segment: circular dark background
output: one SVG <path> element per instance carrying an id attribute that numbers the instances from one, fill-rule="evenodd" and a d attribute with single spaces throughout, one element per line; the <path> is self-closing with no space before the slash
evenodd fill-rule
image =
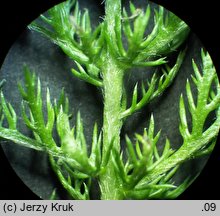
<path id="1" fill-rule="evenodd" d="M 31 67 L 41 79 L 43 89 L 48 86 L 51 90 L 52 99 L 57 96 L 64 85 L 75 114 L 79 109 L 83 118 L 84 126 L 87 137 L 91 135 L 92 129 L 91 125 L 96 121 L 100 126 L 102 122 L 102 102 L 100 94 L 96 89 L 75 78 L 69 73 L 72 63 L 58 48 L 40 35 L 32 32 L 26 29 L 26 25 L 44 11 L 56 3 L 56 1 L 51 1 L 47 5 L 43 4 L 34 9 L 34 6 L 27 7 L 27 9 L 21 12 L 17 20 L 16 13 L 12 23 L 4 17 L 7 24 L 1 40 L 4 46 L 2 50 L 1 56 L 4 56 L 12 43 L 16 39 L 7 56 L 2 67 L 1 76 L 5 78 L 7 82 L 4 88 L 5 95 L 13 105 L 19 113 L 21 99 L 20 99 L 17 89 L 17 81 L 23 79 L 22 66 L 24 62 Z M 54 177 L 48 165 L 47 157 L 45 154 L 22 148 L 8 143 L 4 150 L 12 166 L 23 181 L 35 194 L 30 191 L 15 174 L 8 163 L 2 150 L 0 157 L 1 185 L 4 185 L 5 190 L 1 192 L 2 199 L 35 199 L 39 198 L 48 199 L 54 187 L 59 183 L 54 181 Z M 128 120 L 123 130 L 124 134 L 131 134 L 135 131 L 141 132 L 147 125 L 149 115 L 153 110 L 158 131 L 162 127 L 162 135 L 161 144 L 167 135 L 173 144 L 182 142 L 178 132 L 178 114 L 178 102 L 180 93 L 185 91 L 185 80 L 192 73 L 191 62 L 192 57 L 199 63 L 200 55 L 201 43 L 195 35 L 191 34 L 187 42 L 188 46 L 187 56 L 181 69 L 174 83 L 163 96 L 149 105 L 144 112 L 135 114 L 133 118 Z M 208 163 L 199 177 L 185 193 L 180 196 L 180 199 L 215 199 L 215 195 L 208 190 L 211 188 L 210 182 L 216 182 L 216 178 L 215 173 L 216 165 L 219 161 L 218 146 L 217 146 Z M 180 11 L 173 3 L 167 7 L 163 1 L 165 6 L 183 19 L 191 26 L 193 31 L 198 35 L 209 52 L 210 52 L 215 64 L 216 55 L 214 55 L 216 47 L 213 47 L 204 37 L 204 33 L 201 38 L 199 32 L 200 25 L 195 25 L 195 20 L 187 19 L 187 14 L 191 13 L 192 7 L 182 7 Z M 95 23 L 98 19 L 103 13 L 103 9 L 99 1 L 86 1 L 80 1 L 81 8 L 89 8 L 93 10 L 92 17 Z M 180 179 L 189 172 L 194 173 L 199 170 L 205 165 L 206 158 L 188 163 L 182 167 Z M 146 71 L 139 71 L 138 76 L 132 72 L 128 78 L 130 84 L 127 88 L 131 88 L 135 81 L 146 76 Z M 30 133 L 19 123 L 20 129 L 25 133 Z M 9 7 L 12 15 L 15 5 Z M 61 191 L 59 198 L 66 198 Z M 144 1 L 138 1 L 138 4 L 142 5 Z M 202 10 L 199 4 L 196 8 Z M 209 28 L 204 21 L 204 27 Z M 215 185 L 214 191 L 219 190 Z M 202 188 L 203 194 L 198 193 Z M 215 65 L 218 70 L 218 63 Z M 33 10 L 31 14 L 29 10 Z M 149 69 L 149 73 L 153 70 Z"/>

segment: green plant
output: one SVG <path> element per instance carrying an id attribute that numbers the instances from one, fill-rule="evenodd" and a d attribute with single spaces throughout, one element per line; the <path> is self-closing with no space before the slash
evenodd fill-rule
<path id="1" fill-rule="evenodd" d="M 98 132 L 98 128 L 95 123 L 90 148 L 88 148 L 83 130 L 83 123 L 79 112 L 75 127 L 70 126 L 69 102 L 63 91 L 57 101 L 51 102 L 50 93 L 48 88 L 46 99 L 47 119 L 42 110 L 43 104 L 40 80 L 36 80 L 35 74 L 30 72 L 27 66 L 24 67 L 25 87 L 18 85 L 22 99 L 22 117 L 27 127 L 33 131 L 34 138 L 25 137 L 17 128 L 17 116 L 11 104 L 6 101 L 1 91 L 1 109 L 2 115 L 0 127 L 0 137 L 7 139 L 26 147 L 48 152 L 49 158 L 52 168 L 63 186 L 72 198 L 85 200 L 90 198 L 90 189 L 94 179 L 98 181 L 101 193 L 100 199 L 128 199 L 175 198 L 186 189 L 192 180 L 189 178 L 177 187 L 172 180 L 180 165 L 189 160 L 209 153 L 213 150 L 220 127 L 220 90 L 218 78 L 209 55 L 205 51 L 201 51 L 202 66 L 201 71 L 194 61 L 192 80 L 197 90 L 197 96 L 192 94 L 190 81 L 186 82 L 187 109 L 185 103 L 186 99 L 181 94 L 179 107 L 180 121 L 179 130 L 183 139 L 181 147 L 175 150 L 171 148 L 170 142 L 167 138 L 162 152 L 159 151 L 157 145 L 161 132 L 155 132 L 155 123 L 152 113 L 148 129 L 144 130 L 143 135 L 135 134 L 135 141 L 126 136 L 126 150 L 122 152 L 120 134 L 125 120 L 135 112 L 141 109 L 154 99 L 160 96 L 172 83 L 184 59 L 185 51 L 180 52 L 175 63 L 171 68 L 168 64 L 168 55 L 172 52 L 176 51 L 185 40 L 189 32 L 187 25 L 173 14 L 167 12 L 161 7 L 155 11 L 154 22 L 154 27 L 147 37 L 146 31 L 150 18 L 151 10 L 149 6 L 146 11 L 136 8 L 131 2 L 129 14 L 124 8 L 121 12 L 121 0 L 105 0 L 105 18 L 94 30 L 91 26 L 88 10 L 81 14 L 77 2 L 69 0 L 49 10 L 48 17 L 40 16 L 45 24 L 32 23 L 30 28 L 43 34 L 60 47 L 75 63 L 78 69 L 71 69 L 73 75 L 101 89 L 103 96 L 103 122 L 102 131 Z M 128 70 L 137 67 L 154 67 L 162 65 L 162 77 L 155 73 L 145 86 L 143 81 L 141 88 L 142 95 L 138 92 L 139 84 L 135 85 L 130 104 L 124 84 L 124 79 Z M 204 127 L 208 114 L 215 112 L 216 119 L 208 128 Z M 52 137 L 55 129 L 58 134 L 60 143 Z M 191 116 L 192 126 L 189 127 L 187 113 Z M 5 118 L 7 124 L 2 123 Z"/>

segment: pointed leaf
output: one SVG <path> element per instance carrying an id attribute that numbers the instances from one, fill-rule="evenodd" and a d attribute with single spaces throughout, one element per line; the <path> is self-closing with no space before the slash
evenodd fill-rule
<path id="1" fill-rule="evenodd" d="M 16 130 L 16 126 L 17 120 L 16 114 L 13 108 L 10 104 L 11 103 L 7 103 L 5 100 L 3 93 L 1 91 L 0 95 L 1 99 L 1 104 L 2 110 L 6 118 L 9 125 L 9 128 L 15 130 Z"/>
<path id="2" fill-rule="evenodd" d="M 139 84 L 136 84 L 134 88 L 132 100 L 131 110 L 134 110 L 137 103 L 137 85 Z"/>
<path id="3" fill-rule="evenodd" d="M 137 159 L 135 151 L 132 143 L 128 136 L 126 135 L 125 139 L 126 139 L 127 148 L 129 156 L 129 160 L 131 160 L 136 167 L 137 163 Z"/>
<path id="4" fill-rule="evenodd" d="M 192 114 L 195 110 L 195 105 L 191 89 L 190 84 L 188 79 L 187 78 L 186 90 L 188 102 L 190 111 Z"/>
<path id="5" fill-rule="evenodd" d="M 188 126 L 187 122 L 186 113 L 184 102 L 184 100 L 182 94 L 180 98 L 179 113 L 180 115 L 181 127 L 183 131 L 181 132 L 183 133 L 182 135 L 185 139 L 189 134 Z"/>
<path id="6" fill-rule="evenodd" d="M 29 119 L 26 113 L 25 108 L 24 101 L 22 101 L 21 106 L 22 113 L 22 117 L 24 121 L 24 122 L 28 128 L 29 128 L 34 131 L 36 130 L 36 128 L 34 124 L 34 120 L 33 119 L 31 120 Z"/>
<path id="7" fill-rule="evenodd" d="M 52 133 L 52 130 L 54 125 L 55 117 L 55 113 L 52 105 L 50 99 L 50 93 L 48 88 L 47 90 L 47 100 L 46 98 L 47 102 L 47 123 L 46 127 L 49 132 Z"/>
<path id="8" fill-rule="evenodd" d="M 196 64 L 194 60 L 192 60 L 192 64 L 196 79 L 196 80 L 201 81 L 202 77 L 197 65 Z"/>

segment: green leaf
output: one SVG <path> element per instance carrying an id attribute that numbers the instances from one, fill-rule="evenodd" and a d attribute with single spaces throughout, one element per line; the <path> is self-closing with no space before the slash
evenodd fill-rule
<path id="1" fill-rule="evenodd" d="M 196 108 L 195 105 L 191 89 L 190 84 L 188 79 L 186 85 L 186 90 L 188 102 L 190 111 L 192 114 L 194 112 Z"/>
<path id="2" fill-rule="evenodd" d="M 185 190 L 192 182 L 192 178 L 191 180 L 189 176 L 182 184 L 177 187 L 176 188 L 176 189 L 169 191 L 168 190 L 164 196 L 165 199 L 174 199 L 176 198 L 185 191 Z"/>
<path id="3" fill-rule="evenodd" d="M 149 67 L 162 65 L 168 62 L 166 60 L 165 61 L 166 57 L 163 57 L 152 61 L 145 61 L 141 62 L 137 61 L 134 61 L 132 64 L 133 67 Z"/>
<path id="4" fill-rule="evenodd" d="M 53 128 L 55 119 L 55 114 L 54 109 L 51 103 L 50 98 L 50 93 L 48 88 L 47 90 L 47 100 L 46 98 L 47 106 L 47 121 L 46 128 L 48 132 L 52 133 Z"/>
<path id="5" fill-rule="evenodd" d="M 12 129 L 8 129 L 6 128 L 0 127 L 0 137 L 1 137 L 5 139 L 9 140 L 19 145 L 33 149 L 40 151 L 49 151 L 49 149 L 46 149 L 46 146 L 44 144 L 27 137 L 23 135 L 17 131 Z"/>
<path id="6" fill-rule="evenodd" d="M 131 141 L 127 135 L 126 137 L 126 141 L 127 147 L 129 158 L 129 160 L 135 165 L 133 166 L 137 166 L 138 162 L 137 157 L 135 151 L 135 150 Z"/>
<path id="7" fill-rule="evenodd" d="M 157 185 L 149 184 L 141 187 L 134 188 L 138 191 L 141 190 L 152 189 L 158 191 L 156 190 L 165 189 L 172 189 L 177 187 L 171 184 L 161 184 Z"/>
<path id="8" fill-rule="evenodd" d="M 58 134 L 61 139 L 68 133 L 72 134 L 71 131 L 69 121 L 68 115 L 67 114 L 63 112 L 63 110 L 62 105 L 59 112 L 59 113 L 57 117 L 57 123 L 56 125 Z"/>
<path id="9" fill-rule="evenodd" d="M 61 171 L 59 167 L 53 158 L 53 157 L 50 156 L 50 161 L 53 169 L 62 185 L 74 199 L 85 200 L 89 197 L 86 196 L 80 192 L 80 187 L 77 187 L 77 184 L 75 184 L 75 188 L 71 185 L 70 185 L 68 181 L 64 176 Z"/>
<path id="10" fill-rule="evenodd" d="M 174 51 L 184 42 L 187 37 L 189 33 L 189 28 L 182 20 L 172 13 L 170 11 L 169 13 L 165 15 L 165 18 L 162 19 L 161 16 L 164 16 L 161 8 L 159 10 L 158 18 L 156 18 L 156 22 L 160 23 L 159 24 L 158 28 L 158 32 L 157 34 L 151 42 L 147 44 L 145 51 L 146 51 L 148 56 L 152 55 L 157 56 L 166 55 Z M 141 53 L 139 58 L 143 58 Z M 166 22 L 162 21 L 166 19 Z M 155 22 L 155 26 L 157 25 Z"/>
<path id="11" fill-rule="evenodd" d="M 10 129 L 15 130 L 16 130 L 17 118 L 16 114 L 13 108 L 10 103 L 6 103 L 4 96 L 2 92 L 0 92 L 1 102 L 1 104 L 2 110 L 6 118 Z"/>
<path id="12" fill-rule="evenodd" d="M 67 97 L 65 95 L 64 89 L 63 87 L 61 93 L 57 102 L 55 99 L 55 103 L 54 110 L 57 117 L 60 111 L 61 106 L 62 108 L 64 113 L 68 115 L 69 115 L 69 101 Z"/>
<path id="13" fill-rule="evenodd" d="M 94 165 L 95 166 L 97 167 L 97 170 L 99 170 L 101 165 L 101 137 L 102 139 L 101 132 L 98 138 L 98 131 L 97 124 L 94 125 L 93 133 L 92 146 L 90 155 L 90 159 Z"/>
<path id="14" fill-rule="evenodd" d="M 96 78 L 91 76 L 88 74 L 86 72 L 81 65 L 77 62 L 75 62 L 79 70 L 79 72 L 72 68 L 71 71 L 73 74 L 75 76 L 85 81 L 98 87 L 102 87 L 103 85 L 102 81 Z"/>
<path id="15" fill-rule="evenodd" d="M 109 162 L 111 154 L 112 146 L 113 148 L 114 142 L 115 141 L 113 138 L 109 145 L 107 150 L 106 150 L 105 154 L 102 155 L 102 161 L 101 165 L 102 169 L 106 169 L 105 168 Z"/>
<path id="16" fill-rule="evenodd" d="M 76 133 L 75 137 L 77 142 L 80 143 L 81 149 L 84 154 L 87 155 L 87 146 L 83 130 L 83 124 L 81 119 L 80 112 L 77 113 L 76 128 L 75 133 Z"/>
<path id="17" fill-rule="evenodd" d="M 213 150 L 213 142 L 216 138 L 219 132 L 220 126 L 220 108 L 219 110 L 220 102 L 215 102 L 219 105 L 216 105 L 216 118 L 208 128 L 204 130 L 204 125 L 207 117 L 213 110 L 209 107 L 207 105 L 210 92 L 213 82 L 218 89 L 219 83 L 215 81 L 216 73 L 208 55 L 208 54 L 202 52 L 203 65 L 202 69 L 204 74 L 199 76 L 197 68 L 194 67 L 196 75 L 196 79 L 197 93 L 197 103 L 195 106 L 195 110 L 193 110 L 193 104 L 191 104 L 192 108 L 189 109 L 192 120 L 192 130 L 190 134 L 189 132 L 185 106 L 182 94 L 180 100 L 180 131 L 183 138 L 183 144 L 181 147 L 171 154 L 169 153 L 167 159 L 163 160 L 156 166 L 148 172 L 148 175 L 143 178 L 138 184 L 141 185 L 146 181 L 148 182 L 152 180 L 165 173 L 170 172 L 167 177 L 168 180 L 172 174 L 173 176 L 172 172 L 176 172 L 175 168 L 186 161 L 196 157 L 196 156 L 200 156 L 201 151 L 207 151 L 210 145 Z M 187 179 L 184 183 L 172 192 L 172 191 L 164 195 L 165 197 L 174 198 L 184 191 L 189 185 Z M 188 97 L 189 99 L 188 103 L 193 103 L 190 94 L 190 89 L 189 85 L 185 88 L 188 88 Z M 218 95 L 219 91 L 215 94 Z"/>
<path id="18" fill-rule="evenodd" d="M 183 62 L 186 52 L 186 50 L 180 52 L 177 58 L 177 60 L 175 64 L 171 69 L 167 66 L 166 71 L 160 79 L 159 81 L 157 90 L 155 91 L 154 92 L 151 98 L 151 100 L 159 96 L 171 85 L 179 70 Z"/>
<path id="19" fill-rule="evenodd" d="M 124 162 L 123 164 L 122 154 L 120 155 L 117 150 L 114 150 L 113 148 L 112 154 L 112 158 L 111 158 L 113 162 L 114 166 L 115 169 L 118 174 L 124 183 L 126 183 L 128 181 L 125 167 Z"/>
<path id="20" fill-rule="evenodd" d="M 22 116 L 23 120 L 27 127 L 34 131 L 36 131 L 37 127 L 36 129 L 35 124 L 33 117 L 32 117 L 30 120 L 26 113 L 25 107 L 26 107 L 24 103 L 24 102 L 23 100 L 21 104 Z M 30 117 L 34 115 L 31 114 L 31 110 L 30 113 Z"/>
<path id="21" fill-rule="evenodd" d="M 181 94 L 180 101 L 180 106 L 179 104 L 180 110 L 179 109 L 180 119 L 180 124 L 179 128 L 182 136 L 187 139 L 188 135 L 189 137 L 190 135 L 188 128 L 188 125 L 186 115 L 186 110 L 185 108 L 183 96 Z"/>

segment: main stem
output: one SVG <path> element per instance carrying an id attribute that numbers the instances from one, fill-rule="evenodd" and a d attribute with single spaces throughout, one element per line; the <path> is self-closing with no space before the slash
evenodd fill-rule
<path id="1" fill-rule="evenodd" d="M 122 125 L 122 121 L 120 120 L 121 106 L 122 91 L 123 81 L 123 77 L 122 72 L 124 71 L 117 67 L 118 66 L 111 61 L 114 60 L 110 58 L 105 62 L 108 62 L 108 65 L 103 73 L 104 95 L 104 100 L 103 133 L 103 156 L 105 157 L 111 143 L 113 142 L 111 149 L 113 148 L 120 152 L 120 134 Z M 103 173 L 100 177 L 100 181 L 101 191 L 102 194 L 101 199 L 110 200 L 121 199 L 120 188 L 119 189 L 120 181 L 115 172 L 112 160 L 110 155 L 109 161 L 105 169 L 104 167 Z"/>
<path id="2" fill-rule="evenodd" d="M 115 57 L 111 51 L 107 42 L 106 44 L 105 52 L 103 54 L 103 66 L 102 70 L 103 82 L 104 108 L 103 125 L 103 156 L 105 157 L 110 145 L 113 142 L 112 148 L 117 149 L 115 150 L 120 151 L 120 135 L 122 124 L 120 117 L 121 111 L 121 104 L 123 88 L 123 78 L 124 70 L 119 65 Z M 122 193 L 120 189 L 120 180 L 115 172 L 112 160 L 110 155 L 109 161 L 100 177 L 101 199 L 110 200 L 116 200 L 123 199 Z M 116 18 L 121 15 L 121 0 L 106 0 L 105 4 L 106 14 L 105 21 L 107 33 L 110 37 L 114 47 L 116 40 L 115 30 L 116 22 Z M 121 25 L 118 22 L 117 25 Z"/>

